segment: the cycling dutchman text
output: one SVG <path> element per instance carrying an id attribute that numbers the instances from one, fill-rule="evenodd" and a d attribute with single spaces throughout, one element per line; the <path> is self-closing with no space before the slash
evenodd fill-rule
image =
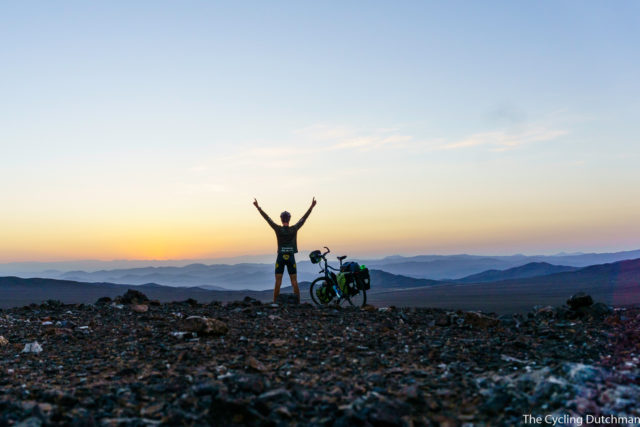
<path id="1" fill-rule="evenodd" d="M 526 424 L 542 424 L 555 426 L 562 425 L 574 425 L 581 426 L 584 424 L 589 424 L 612 425 L 616 424 L 627 425 L 640 424 L 640 417 L 634 416 L 597 415 L 588 414 L 585 416 L 571 416 L 567 414 L 561 416 L 555 415 L 535 416 L 531 414 L 523 414 L 523 422 Z"/>

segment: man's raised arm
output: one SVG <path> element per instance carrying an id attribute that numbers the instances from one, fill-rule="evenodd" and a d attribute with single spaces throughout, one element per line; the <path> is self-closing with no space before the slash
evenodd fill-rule
<path id="1" fill-rule="evenodd" d="M 254 197 L 254 203 L 253 201 L 254 206 L 258 209 L 259 212 L 271 227 L 275 229 L 277 226 L 274 222 L 260 207 L 256 199 Z"/>
<path id="2" fill-rule="evenodd" d="M 315 206 L 317 202 L 316 203 L 315 196 L 312 201 L 312 203 L 309 209 L 308 210 L 303 216 L 294 226 L 295 229 L 299 229 L 305 222 Z"/>

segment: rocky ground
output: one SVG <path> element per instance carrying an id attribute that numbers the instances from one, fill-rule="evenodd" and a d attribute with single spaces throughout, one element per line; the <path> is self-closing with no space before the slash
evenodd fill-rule
<path id="1" fill-rule="evenodd" d="M 132 292 L 114 302 L 106 299 L 94 305 L 63 305 L 52 301 L 46 304 L 0 311 L 0 425 L 38 426 L 43 425 L 313 425 L 362 426 L 425 425 L 523 425 L 523 414 L 564 416 L 592 414 L 640 416 L 640 360 L 640 309 L 614 309 L 592 302 L 584 295 L 573 301 L 574 308 L 539 307 L 529 313 L 505 316 L 415 308 L 318 309 L 309 305 L 265 304 L 249 299 L 237 303 L 200 305 L 193 301 L 165 304 L 153 303 Z"/>

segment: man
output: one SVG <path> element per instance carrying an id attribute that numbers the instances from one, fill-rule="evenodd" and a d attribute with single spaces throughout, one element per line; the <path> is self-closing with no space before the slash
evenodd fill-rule
<path id="1" fill-rule="evenodd" d="M 282 226 L 276 224 L 260 207 L 255 197 L 253 203 L 263 217 L 276 233 L 278 246 L 278 253 L 275 266 L 275 275 L 274 302 L 276 302 L 282 281 L 285 265 L 290 278 L 294 293 L 299 301 L 300 299 L 300 293 L 297 280 L 297 272 L 294 254 L 298 252 L 297 247 L 297 233 L 304 223 L 317 203 L 314 196 L 311 206 L 299 221 L 294 226 L 289 226 L 291 216 L 289 212 L 285 211 L 281 213 L 280 217 Z"/>

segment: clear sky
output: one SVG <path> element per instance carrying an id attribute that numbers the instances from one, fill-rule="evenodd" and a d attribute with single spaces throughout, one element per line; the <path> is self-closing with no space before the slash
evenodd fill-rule
<path id="1" fill-rule="evenodd" d="M 298 219 L 315 196 L 319 203 L 299 236 L 299 246 L 305 251 L 326 245 L 352 255 L 443 253 L 493 253 L 624 250 L 640 247 L 640 3 L 636 1 L 381 1 L 271 2 L 155 1 L 5 1 L 0 9 L 0 261 L 91 259 L 170 259 L 215 257 L 274 252 L 275 237 L 251 204 L 254 196 L 274 219 L 286 208 Z"/>

